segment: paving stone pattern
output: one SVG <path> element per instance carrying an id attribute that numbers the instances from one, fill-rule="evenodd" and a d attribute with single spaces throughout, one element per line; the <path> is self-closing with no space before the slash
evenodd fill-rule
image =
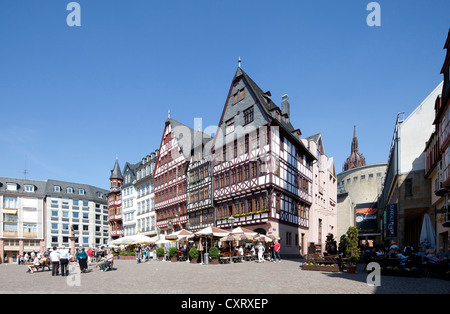
<path id="1" fill-rule="evenodd" d="M 116 260 L 112 271 L 103 272 L 91 265 L 87 273 L 81 274 L 76 264 L 69 266 L 72 270 L 70 277 L 52 276 L 50 271 L 31 273 L 26 273 L 26 266 L 0 264 L 0 294 L 26 294 L 30 293 L 39 294 L 77 294 L 81 293 L 96 294 L 112 294 L 116 293 L 131 294 L 285 294 L 397 294 L 450 294 L 450 282 L 439 278 L 417 278 L 381 276 L 381 286 L 377 287 L 371 286 L 366 283 L 367 273 L 363 271 L 363 265 L 360 265 L 356 274 L 309 271 L 299 269 L 301 260 L 284 260 L 280 263 L 266 262 L 262 263 L 250 262 L 220 265 L 209 265 L 193 264 L 186 262 L 170 262 L 150 261 L 139 264 L 131 260 Z"/>

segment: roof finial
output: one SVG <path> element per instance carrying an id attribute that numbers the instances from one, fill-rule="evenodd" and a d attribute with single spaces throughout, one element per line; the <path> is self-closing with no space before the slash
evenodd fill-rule
<path id="1" fill-rule="evenodd" d="M 168 111 L 168 118 L 170 118 L 170 108 Z"/>
<path id="2" fill-rule="evenodd" d="M 241 61 L 242 61 L 240 57 L 239 56 L 238 63 L 238 67 L 241 68 Z"/>

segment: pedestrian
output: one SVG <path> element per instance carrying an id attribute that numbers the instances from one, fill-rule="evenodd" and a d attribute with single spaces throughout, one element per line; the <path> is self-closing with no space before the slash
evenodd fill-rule
<path id="1" fill-rule="evenodd" d="M 136 255 L 137 263 L 140 263 L 141 255 L 140 257 L 141 252 L 141 249 L 139 244 L 137 244 L 136 247 Z"/>
<path id="2" fill-rule="evenodd" d="M 50 259 L 52 266 L 52 276 L 57 276 L 58 274 L 59 265 L 60 261 L 60 256 L 58 252 L 56 247 L 53 247 L 53 249 L 50 253 Z"/>
<path id="3" fill-rule="evenodd" d="M 81 273 L 85 273 L 88 266 L 87 262 L 88 256 L 83 247 L 81 247 L 76 254 L 76 259 L 77 257 L 78 261 L 80 267 Z"/>
<path id="4" fill-rule="evenodd" d="M 280 253 L 281 245 L 276 239 L 275 242 L 273 251 L 274 257 L 274 261 L 275 263 L 278 257 L 278 261 L 281 262 Z"/>
<path id="5" fill-rule="evenodd" d="M 69 251 L 64 247 L 63 245 L 59 251 L 60 258 L 61 276 L 68 276 L 69 272 L 68 266 L 70 257 L 69 255 Z"/>
<path id="6" fill-rule="evenodd" d="M 258 261 L 261 262 L 259 263 L 264 262 L 264 258 L 263 253 L 264 255 L 265 247 L 261 244 L 263 243 L 259 243 L 258 250 Z"/>
<path id="7" fill-rule="evenodd" d="M 89 245 L 88 251 L 87 249 L 88 263 L 91 264 L 92 264 L 93 260 L 93 251 Z"/>

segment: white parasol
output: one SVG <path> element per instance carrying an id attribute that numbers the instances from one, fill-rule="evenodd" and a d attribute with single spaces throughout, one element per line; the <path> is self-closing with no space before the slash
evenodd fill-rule
<path id="1" fill-rule="evenodd" d="M 424 216 L 420 237 L 420 245 L 425 248 L 430 248 L 428 249 L 435 250 L 436 248 L 436 237 L 434 231 L 429 214 L 425 214 Z"/>

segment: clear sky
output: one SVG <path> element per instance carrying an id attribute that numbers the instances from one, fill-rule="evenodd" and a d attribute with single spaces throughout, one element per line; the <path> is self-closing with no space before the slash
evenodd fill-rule
<path id="1" fill-rule="evenodd" d="M 368 0 L 275 1 L 271 0 L 162 0 L 78 0 L 81 10 L 81 26 L 69 27 L 66 22 L 68 0 L 1 0 L 0 8 L 0 176 L 23 178 L 26 167 L 29 179 L 41 180 L 52 179 L 83 183 L 108 189 L 110 172 L 117 156 L 122 169 L 126 161 L 135 163 L 159 147 L 165 120 L 169 109 L 173 118 L 192 127 L 196 118 L 203 118 L 203 128 L 218 124 L 231 82 L 241 56 L 242 67 L 264 91 L 270 90 L 275 103 L 280 106 L 282 94 L 290 96 L 292 125 L 301 129 L 304 137 L 322 132 L 326 155 L 334 157 L 338 174 L 350 152 L 353 128 L 356 124 L 360 151 L 369 163 L 387 162 L 397 112 L 405 112 L 407 117 L 444 78 L 440 73 L 445 55 L 444 45 L 450 26 L 450 0 L 386 0 L 378 1 L 381 9 L 381 27 L 369 27 L 366 21 Z"/>

